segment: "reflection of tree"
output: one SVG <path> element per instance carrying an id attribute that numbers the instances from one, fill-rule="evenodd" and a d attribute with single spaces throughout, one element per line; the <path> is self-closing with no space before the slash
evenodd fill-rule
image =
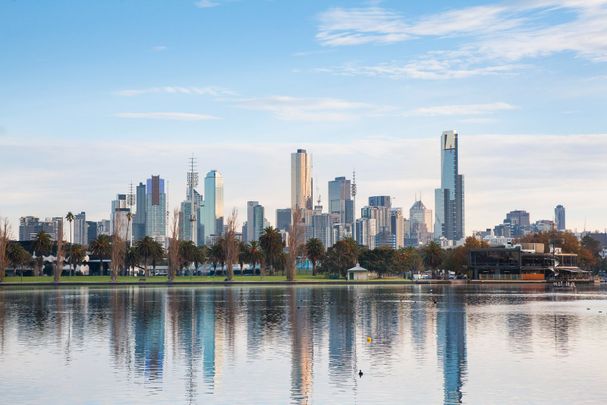
<path id="1" fill-rule="evenodd" d="M 311 393 L 313 378 L 313 341 L 312 324 L 310 318 L 310 308 L 309 303 L 303 304 L 303 299 L 308 289 L 293 287 L 288 290 L 288 307 L 291 329 L 291 395 L 293 403 L 302 404 L 308 404 Z"/>
<path id="2" fill-rule="evenodd" d="M 129 315 L 131 311 L 129 304 L 129 298 L 132 294 L 132 289 L 125 290 L 121 289 L 112 289 L 110 293 L 110 308 L 111 312 L 110 333 L 110 337 L 111 351 L 115 367 L 123 366 L 129 368 L 130 364 L 131 352 L 130 322 Z"/>
<path id="3" fill-rule="evenodd" d="M 463 377 L 466 372 L 466 320 L 465 295 L 453 288 L 445 288 L 443 296 L 439 298 L 437 321 L 437 339 L 438 359 L 442 362 L 443 370 L 443 376 L 444 404 L 455 404 L 462 403 L 462 395 Z"/>

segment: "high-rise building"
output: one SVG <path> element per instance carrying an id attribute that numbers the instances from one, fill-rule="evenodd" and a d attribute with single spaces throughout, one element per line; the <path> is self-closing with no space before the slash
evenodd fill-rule
<path id="1" fill-rule="evenodd" d="M 165 243 L 167 226 L 167 198 L 165 188 L 165 180 L 157 176 L 151 176 L 146 182 L 146 209 L 145 234 L 150 237 L 161 243 Z"/>
<path id="2" fill-rule="evenodd" d="M 306 239 L 313 238 L 319 239 L 323 244 L 327 248 L 333 245 L 332 234 L 332 219 L 331 214 L 322 212 L 323 208 L 319 201 L 318 205 L 316 205 L 313 214 L 311 218 L 311 225 L 312 226 L 308 227 L 309 231 Z"/>
<path id="3" fill-rule="evenodd" d="M 368 200 L 369 202 L 369 206 L 374 207 L 382 207 L 391 208 L 391 197 L 389 196 L 370 196 Z"/>
<path id="4" fill-rule="evenodd" d="M 409 230 L 407 237 L 409 246 L 425 245 L 432 240 L 432 211 L 425 206 L 421 200 L 417 200 L 411 207 L 409 211 L 409 222 L 408 226 Z"/>
<path id="5" fill-rule="evenodd" d="M 352 193 L 352 182 L 343 177 L 337 177 L 333 180 L 328 182 L 329 202 L 329 213 L 332 217 L 334 237 L 332 241 L 334 243 L 346 237 L 351 237 L 354 232 L 354 203 Z"/>
<path id="6" fill-rule="evenodd" d="M 146 185 L 140 182 L 136 189 L 135 203 L 136 211 L 133 217 L 132 231 L 133 233 L 133 240 L 136 241 L 143 239 L 145 235 L 146 230 L 145 226 L 146 216 L 146 206 L 147 202 L 146 193 Z"/>
<path id="7" fill-rule="evenodd" d="M 85 211 L 75 215 L 73 223 L 73 243 L 76 244 L 82 245 L 84 246 L 88 244 L 88 239 L 87 226 L 86 215 Z"/>
<path id="8" fill-rule="evenodd" d="M 254 225 L 253 227 L 254 220 L 254 210 L 255 206 L 259 205 L 259 201 L 247 201 L 247 230 L 246 234 L 243 234 L 244 239 L 246 242 L 250 242 L 254 240 Z M 249 228 L 248 224 L 252 224 Z"/>
<path id="9" fill-rule="evenodd" d="M 258 201 L 247 201 L 247 209 L 246 236 L 244 233 L 243 236 L 246 242 L 258 241 L 263 231 L 265 223 L 265 217 L 264 219 L 265 212 L 264 207 L 260 205 Z"/>
<path id="10" fill-rule="evenodd" d="M 19 233 L 19 241 L 30 241 L 36 239 L 36 234 L 42 230 L 42 226 L 38 217 L 27 216 L 20 218 Z"/>
<path id="11" fill-rule="evenodd" d="M 117 224 L 116 219 L 117 215 L 120 216 L 126 215 L 126 212 L 131 212 L 127 205 L 127 194 L 117 194 L 116 199 L 111 202 L 110 223 L 110 233 L 114 233 L 114 226 L 121 226 L 120 232 L 126 232 L 126 222 Z M 119 212 L 119 214 L 116 213 Z"/>
<path id="12" fill-rule="evenodd" d="M 223 177 L 219 171 L 215 170 L 211 170 L 207 174 L 204 181 L 204 201 L 201 209 L 202 217 L 202 229 L 203 235 L 202 239 L 205 243 L 213 236 L 221 235 L 223 233 L 224 221 L 224 215 L 223 210 L 224 206 L 223 193 Z"/>
<path id="13" fill-rule="evenodd" d="M 565 214 L 565 207 L 562 205 L 557 205 L 555 208 L 555 219 L 556 227 L 558 231 L 565 231 L 566 229 Z"/>
<path id="14" fill-rule="evenodd" d="M 370 218 L 375 219 L 377 233 L 383 232 L 385 231 L 391 233 L 391 208 L 387 206 L 366 206 L 361 209 L 361 218 Z"/>
<path id="15" fill-rule="evenodd" d="M 438 240 L 441 236 L 452 242 L 463 239 L 465 235 L 464 227 L 465 223 L 464 218 L 464 176 L 459 174 L 458 161 L 458 133 L 454 130 L 442 132 L 441 141 L 441 187 L 435 190 L 435 214 L 434 237 Z"/>
<path id="16" fill-rule="evenodd" d="M 296 153 L 291 153 L 291 208 L 293 209 L 297 208 L 311 210 L 313 209 L 313 199 L 311 169 L 311 159 L 308 155 L 305 149 L 298 149 Z"/>
<path id="17" fill-rule="evenodd" d="M 292 219 L 292 212 L 290 208 L 286 208 L 282 209 L 276 209 L 276 229 L 283 231 L 288 232 L 291 225 Z"/>
<path id="18" fill-rule="evenodd" d="M 98 235 L 98 231 L 97 227 L 98 223 L 94 221 L 87 221 L 86 223 L 87 235 L 87 245 L 89 245 L 90 247 L 91 242 L 95 240 L 96 239 Z"/>
<path id="19" fill-rule="evenodd" d="M 392 208 L 390 222 L 391 220 L 391 234 L 394 238 L 394 243 L 393 248 L 396 249 L 404 247 L 405 238 L 404 229 L 404 220 L 401 208 Z"/>
<path id="20" fill-rule="evenodd" d="M 370 218 L 364 217 L 356 220 L 356 239 L 357 243 L 361 245 L 366 246 L 370 249 L 375 249 L 375 244 L 376 236 L 378 233 L 376 224 L 377 222 L 375 218 Z"/>
<path id="21" fill-rule="evenodd" d="M 186 198 L 181 204 L 179 231 L 180 239 L 194 242 L 194 244 L 198 244 L 199 216 L 202 197 L 196 190 L 199 180 L 199 175 L 196 169 L 196 160 L 192 157 L 190 160 L 190 169 L 187 174 L 187 181 Z"/>

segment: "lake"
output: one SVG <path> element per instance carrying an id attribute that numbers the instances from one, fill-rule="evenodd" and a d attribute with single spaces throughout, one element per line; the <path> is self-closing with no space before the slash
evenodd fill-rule
<path id="1" fill-rule="evenodd" d="M 493 286 L 258 286 L 124 287 L 0 288 L 0 402 L 8 404 L 369 404 L 603 404 L 607 402 L 605 381 L 607 370 L 607 289 L 590 287 L 573 292 L 553 292 L 548 285 Z"/>

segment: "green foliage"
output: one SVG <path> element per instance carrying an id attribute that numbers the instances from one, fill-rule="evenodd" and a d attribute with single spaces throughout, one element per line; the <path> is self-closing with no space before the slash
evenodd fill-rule
<path id="1" fill-rule="evenodd" d="M 312 238 L 307 241 L 305 245 L 305 249 L 306 255 L 312 264 L 313 268 L 313 275 L 316 275 L 317 271 L 317 266 L 318 262 L 322 259 L 325 254 L 325 248 L 323 242 L 316 238 Z"/>
<path id="2" fill-rule="evenodd" d="M 270 227 L 265 228 L 263 233 L 260 237 L 259 243 L 263 252 L 265 260 L 265 265 L 270 267 L 270 274 L 273 275 L 275 268 L 279 265 L 278 261 L 282 259 L 281 254 L 283 253 L 284 245 L 280 232 L 276 229 L 270 226 Z"/>
<path id="3" fill-rule="evenodd" d="M 321 265 L 320 271 L 329 274 L 345 277 L 348 269 L 354 267 L 357 262 L 360 248 L 353 239 L 349 238 L 339 241 L 333 246 L 329 248 Z"/>

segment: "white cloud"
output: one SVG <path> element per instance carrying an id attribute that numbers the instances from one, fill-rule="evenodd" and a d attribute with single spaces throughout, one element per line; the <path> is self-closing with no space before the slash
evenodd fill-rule
<path id="1" fill-rule="evenodd" d="M 174 94 L 197 95 L 205 95 L 217 97 L 233 96 L 237 94 L 228 89 L 212 86 L 203 87 L 183 86 L 163 86 L 159 87 L 155 87 L 139 89 L 132 89 L 120 90 L 115 92 L 116 95 L 128 97 L 137 96 L 148 94 Z"/>
<path id="2" fill-rule="evenodd" d="M 399 13 L 379 7 L 346 9 L 334 8 L 320 14 L 318 30 L 316 36 L 321 45 L 330 46 L 395 43 L 421 38 L 456 37 L 456 45 L 451 45 L 451 50 L 437 50 L 428 52 L 409 61 L 359 65 L 348 64 L 336 67 L 324 68 L 319 70 L 340 74 L 422 79 L 451 79 L 510 72 L 521 67 L 520 61 L 567 52 L 579 57 L 598 62 L 607 62 L 607 0 L 538 0 L 497 5 L 470 7 L 450 10 L 409 21 Z"/>
<path id="3" fill-rule="evenodd" d="M 167 46 L 161 45 L 157 45 L 151 48 L 155 52 L 162 52 L 168 49 Z"/>
<path id="4" fill-rule="evenodd" d="M 514 110 L 516 107 L 510 104 L 503 102 L 493 102 L 495 103 L 475 104 L 443 105 L 439 106 L 422 107 L 406 112 L 405 115 L 410 116 L 422 116 L 426 117 L 443 116 L 461 116 L 482 115 L 491 114 L 500 111 Z"/>
<path id="5" fill-rule="evenodd" d="M 389 109 L 388 107 L 379 107 L 371 104 L 340 99 L 332 98 L 301 98 L 286 96 L 269 96 L 271 97 L 244 99 L 239 101 L 238 105 L 244 108 L 253 110 L 266 111 L 271 113 L 277 118 L 281 120 L 292 121 L 325 121 L 334 122 L 354 120 L 362 115 L 369 116 L 377 115 Z"/>
<path id="6" fill-rule="evenodd" d="M 201 8 L 211 8 L 216 7 L 220 5 L 218 2 L 210 0 L 200 0 L 194 3 L 196 7 Z"/>
<path id="7" fill-rule="evenodd" d="M 187 121 L 201 121 L 216 120 L 220 118 L 212 115 L 204 114 L 193 113 L 175 112 L 121 112 L 114 115 L 119 118 L 138 119 L 151 119 L 164 120 Z"/>

